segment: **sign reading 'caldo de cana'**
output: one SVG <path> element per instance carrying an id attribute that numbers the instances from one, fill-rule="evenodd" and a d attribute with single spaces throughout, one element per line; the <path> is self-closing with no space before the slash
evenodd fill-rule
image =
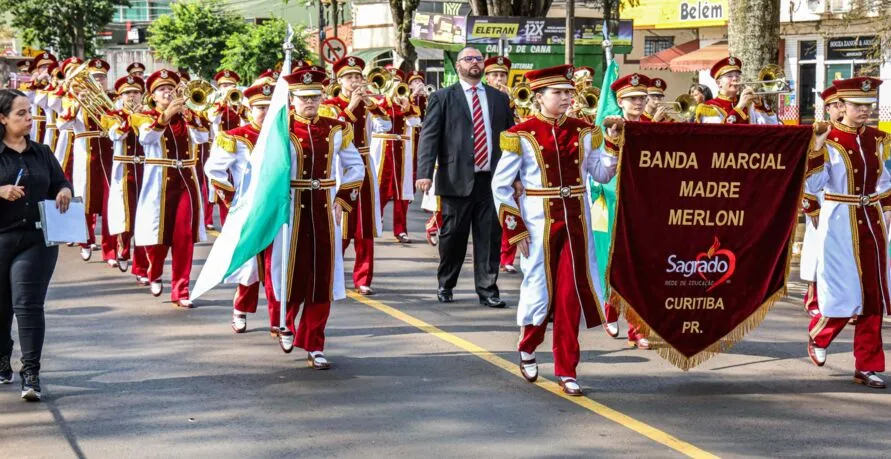
<path id="1" fill-rule="evenodd" d="M 669 29 L 726 26 L 729 15 L 729 0 L 640 0 L 639 5 L 626 7 L 621 13 L 622 19 L 633 19 L 635 29 Z"/>

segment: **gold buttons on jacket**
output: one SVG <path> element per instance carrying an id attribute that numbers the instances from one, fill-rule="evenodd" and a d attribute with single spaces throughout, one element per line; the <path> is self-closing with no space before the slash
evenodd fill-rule
<path id="1" fill-rule="evenodd" d="M 858 173 L 859 171 L 859 170 L 855 168 L 853 171 L 854 173 Z"/>

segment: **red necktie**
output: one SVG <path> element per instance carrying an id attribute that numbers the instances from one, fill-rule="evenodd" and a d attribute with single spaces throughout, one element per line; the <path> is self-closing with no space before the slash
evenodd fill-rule
<path id="1" fill-rule="evenodd" d="M 472 96 L 472 115 L 474 127 L 474 155 L 476 167 L 482 170 L 488 166 L 488 156 L 487 139 L 480 100 L 477 91 L 477 86 L 471 86 Z"/>

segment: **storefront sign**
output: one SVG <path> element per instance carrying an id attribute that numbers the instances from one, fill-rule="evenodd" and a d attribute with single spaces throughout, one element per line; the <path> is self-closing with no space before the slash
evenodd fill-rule
<path id="1" fill-rule="evenodd" d="M 528 47 L 527 51 L 515 50 L 514 52 L 549 53 L 551 45 L 563 46 L 566 38 L 565 20 L 561 18 L 484 17 L 468 17 L 467 44 L 497 44 L 499 39 L 503 37 L 513 45 Z M 576 18 L 575 25 L 574 41 L 576 45 L 598 45 L 602 43 L 603 20 L 596 18 Z M 622 20 L 618 22 L 617 33 L 610 38 L 614 46 L 631 44 L 633 29 L 632 21 Z"/>
<path id="2" fill-rule="evenodd" d="M 416 12 L 413 19 L 412 30 L 412 37 L 424 40 L 445 43 L 459 44 L 464 42 L 466 26 L 466 18 L 463 16 L 455 16 L 436 13 L 432 14 Z"/>
<path id="3" fill-rule="evenodd" d="M 669 29 L 726 26 L 729 18 L 729 0 L 640 0 L 636 6 L 629 6 L 622 10 L 621 17 L 633 20 L 635 28 L 642 29 Z"/>
<path id="4" fill-rule="evenodd" d="M 876 36 L 850 36 L 846 37 L 832 37 L 827 39 L 827 49 L 826 60 L 853 59 L 870 59 L 874 58 L 874 54 L 877 49 L 876 44 Z"/>

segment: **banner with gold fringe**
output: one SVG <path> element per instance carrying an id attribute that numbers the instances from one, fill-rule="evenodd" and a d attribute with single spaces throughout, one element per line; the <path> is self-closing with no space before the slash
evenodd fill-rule
<path id="1" fill-rule="evenodd" d="M 628 122 L 625 129 L 618 176 L 618 204 L 608 276 L 612 292 L 611 303 L 621 308 L 628 322 L 639 326 L 661 356 L 684 371 L 693 368 L 717 353 L 725 352 L 760 324 L 774 303 L 785 294 L 794 233 L 801 204 L 805 164 L 812 135 L 810 126 L 740 126 Z"/>

